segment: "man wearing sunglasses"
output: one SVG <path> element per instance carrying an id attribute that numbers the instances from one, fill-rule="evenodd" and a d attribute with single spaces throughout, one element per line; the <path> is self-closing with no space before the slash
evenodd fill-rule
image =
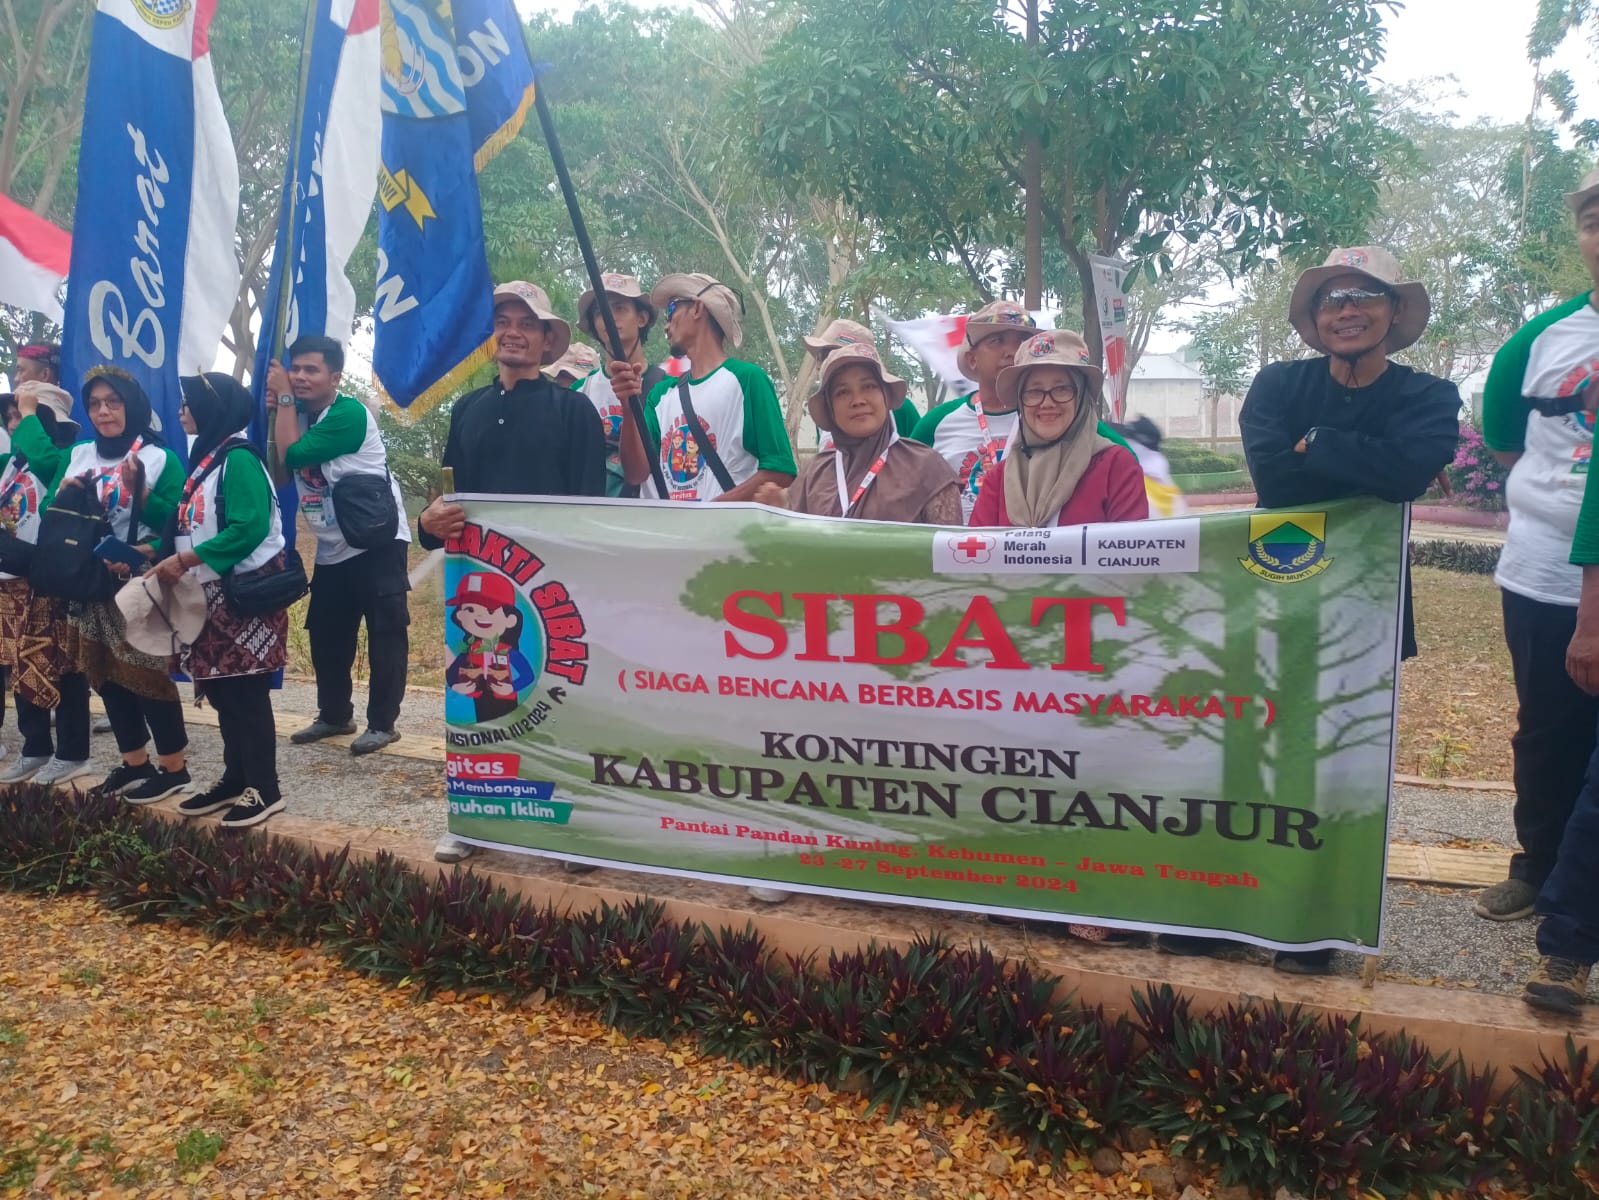
<path id="1" fill-rule="evenodd" d="M 1289 304 L 1289 320 L 1318 357 L 1265 365 L 1250 386 L 1239 420 L 1243 444 L 1261 508 L 1316 507 L 1336 499 L 1364 494 L 1398 504 L 1417 499 L 1455 455 L 1461 399 L 1454 383 L 1391 361 L 1390 356 L 1419 339 L 1430 317 L 1430 301 L 1423 283 L 1403 280 L 1399 262 L 1381 246 L 1334 249 L 1323 265 L 1306 270 L 1297 280 Z M 1278 953 L 1277 968 L 1297 974 L 1326 974 L 1331 968 L 1331 950 Z M 1216 945 L 1210 938 L 1162 937 L 1160 948 L 1177 953 L 1207 953 Z M 1402 633 L 1403 657 L 1416 655 L 1408 580 Z M 1293 797 L 1279 795 L 1278 802 L 1292 804 Z"/>
<path id="2" fill-rule="evenodd" d="M 651 389 L 642 406 L 651 439 L 659 448 L 659 469 L 668 494 L 661 498 L 652 479 L 652 465 L 627 401 L 642 392 L 643 370 L 638 363 L 612 362 L 611 387 L 624 408 L 620 450 L 626 483 L 641 486 L 642 497 L 689 501 L 749 501 L 765 482 L 785 487 L 794 480 L 797 468 L 771 377 L 757 365 L 728 356 L 726 347 L 742 345 L 741 304 L 732 289 L 705 274 L 676 273 L 664 277 L 651 292 L 651 302 L 663 315 L 671 355 L 690 360 L 690 370 L 681 378 L 664 378 Z"/>

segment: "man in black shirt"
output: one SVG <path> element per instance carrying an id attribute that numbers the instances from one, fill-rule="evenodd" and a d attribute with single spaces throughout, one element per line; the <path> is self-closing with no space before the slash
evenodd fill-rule
<path id="1" fill-rule="evenodd" d="M 1240 432 L 1261 508 L 1313 506 L 1356 494 L 1398 503 L 1416 500 L 1455 455 L 1461 399 L 1454 383 L 1391 361 L 1389 356 L 1417 341 L 1430 317 L 1430 300 L 1422 283 L 1404 280 L 1395 256 L 1379 246 L 1335 249 L 1323 265 L 1303 272 L 1290 299 L 1290 322 L 1319 357 L 1265 365 L 1252 383 L 1240 415 Z M 1297 974 L 1325 974 L 1330 970 L 1331 950 L 1278 953 L 1275 966 Z M 1207 953 L 1217 945 L 1215 938 L 1162 936 L 1159 947 L 1173 953 Z M 1407 567 L 1402 644 L 1405 658 L 1416 655 Z"/>
<path id="2" fill-rule="evenodd" d="M 453 468 L 456 491 L 512 495 L 605 496 L 606 489 L 605 438 L 599 413 L 584 395 L 555 385 L 541 371 L 565 353 L 571 341 L 570 325 L 552 312 L 545 291 L 533 284 L 515 280 L 495 288 L 496 382 L 458 398 L 453 409 L 441 466 Z M 465 523 L 465 510 L 438 497 L 425 508 L 419 518 L 419 541 L 433 550 L 460 533 Z M 472 854 L 472 846 L 448 835 L 436 846 L 435 857 L 442 862 L 458 862 Z"/>

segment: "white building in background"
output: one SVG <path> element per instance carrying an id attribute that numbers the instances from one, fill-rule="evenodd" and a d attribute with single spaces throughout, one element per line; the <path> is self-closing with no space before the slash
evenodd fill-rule
<path id="1" fill-rule="evenodd" d="M 1241 401 L 1237 397 L 1223 396 L 1214 400 L 1214 429 L 1212 400 L 1207 398 L 1207 382 L 1199 370 L 1175 355 L 1146 353 L 1134 365 L 1129 382 L 1126 409 L 1128 420 L 1144 415 L 1154 422 L 1166 436 L 1190 438 L 1215 436 L 1225 438 L 1237 437 L 1237 416 Z"/>

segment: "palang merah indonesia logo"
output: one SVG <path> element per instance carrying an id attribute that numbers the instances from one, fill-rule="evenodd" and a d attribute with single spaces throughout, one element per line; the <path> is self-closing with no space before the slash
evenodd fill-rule
<path id="1" fill-rule="evenodd" d="M 1239 559 L 1240 565 L 1259 578 L 1276 583 L 1295 583 L 1313 577 L 1332 565 L 1333 559 L 1326 555 L 1326 513 L 1267 513 L 1250 516 L 1248 557 Z"/>
<path id="2" fill-rule="evenodd" d="M 134 9 L 146 23 L 160 30 L 170 30 L 181 24 L 191 7 L 191 0 L 131 0 Z"/>

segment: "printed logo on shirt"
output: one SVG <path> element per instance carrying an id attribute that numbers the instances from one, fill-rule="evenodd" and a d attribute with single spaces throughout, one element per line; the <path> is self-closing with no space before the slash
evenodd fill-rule
<path id="1" fill-rule="evenodd" d="M 39 500 L 37 486 L 31 473 L 19 473 L 8 486 L 4 496 L 0 498 L 0 527 L 14 534 L 22 523 L 39 510 Z"/>
<path id="2" fill-rule="evenodd" d="M 120 464 L 107 471 L 96 473 L 93 480 L 103 505 L 108 511 L 114 508 L 124 508 L 131 507 L 131 493 L 125 488 Z"/>
<path id="3" fill-rule="evenodd" d="M 676 500 L 697 498 L 699 481 L 705 470 L 697 441 L 690 432 L 686 417 L 680 415 L 662 445 L 662 463 L 671 498 Z M 717 438 L 701 423 L 701 428 L 712 447 L 717 448 Z"/>
<path id="4" fill-rule="evenodd" d="M 961 492 L 966 497 L 975 500 L 982 486 L 984 469 L 984 449 L 990 453 L 995 463 L 1003 460 L 1005 451 L 1006 439 L 996 438 L 988 442 L 985 448 L 970 450 L 962 459 L 957 474 Z"/>
<path id="5" fill-rule="evenodd" d="M 1590 387 L 1599 387 L 1595 377 L 1599 375 L 1599 358 L 1591 358 L 1585 362 L 1573 366 L 1561 379 L 1557 387 L 1557 395 L 1563 398 L 1576 395 Z M 1585 409 L 1569 415 L 1572 426 L 1591 437 L 1595 430 L 1595 414 Z M 1574 466 L 1573 473 L 1586 473 L 1586 459 L 1579 467 Z"/>
<path id="6" fill-rule="evenodd" d="M 1257 577 L 1273 583 L 1294 583 L 1309 579 L 1327 569 L 1334 560 L 1326 555 L 1326 513 L 1286 513 L 1278 512 L 1250 516 L 1248 556 L 1238 560 L 1241 566 Z"/>
<path id="7" fill-rule="evenodd" d="M 189 534 L 205 522 L 205 506 L 203 490 L 197 488 L 186 503 L 181 506 L 179 513 L 179 533 Z"/>
<path id="8" fill-rule="evenodd" d="M 623 419 L 623 409 L 619 401 L 598 409 L 604 431 L 605 439 L 608 444 L 614 444 L 619 442 Z"/>

